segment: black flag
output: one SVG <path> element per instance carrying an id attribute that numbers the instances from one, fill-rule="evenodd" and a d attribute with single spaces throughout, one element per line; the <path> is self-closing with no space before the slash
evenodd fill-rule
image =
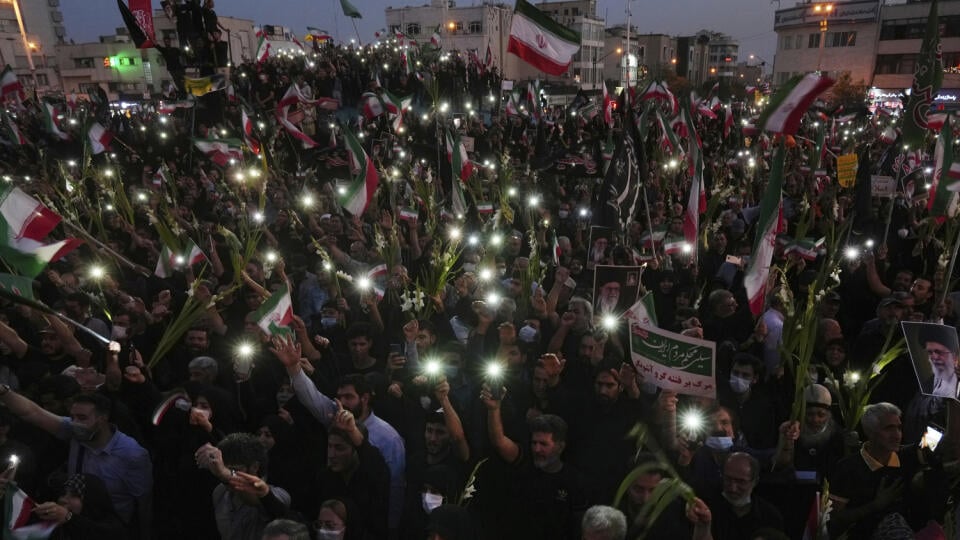
<path id="1" fill-rule="evenodd" d="M 136 18 L 130 10 L 123 0 L 117 0 L 118 6 L 125 24 L 128 30 L 131 39 L 137 48 L 143 48 L 143 44 L 147 42 L 149 39 L 142 28 L 139 25 Z"/>

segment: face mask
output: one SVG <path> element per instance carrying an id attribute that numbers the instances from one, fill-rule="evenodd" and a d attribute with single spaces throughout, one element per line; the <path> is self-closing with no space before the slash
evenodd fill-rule
<path id="1" fill-rule="evenodd" d="M 562 219 L 567 219 L 569 216 L 569 211 L 565 210 L 559 210 L 558 212 L 558 216 Z"/>
<path id="2" fill-rule="evenodd" d="M 750 379 L 746 379 L 732 375 L 729 381 L 730 386 L 733 392 L 737 394 L 742 394 L 749 390 L 751 383 Z"/>
<path id="3" fill-rule="evenodd" d="M 119 340 L 127 338 L 128 331 L 127 327 L 117 326 L 112 326 L 111 336 L 113 340 Z"/>
<path id="4" fill-rule="evenodd" d="M 282 406 L 289 402 L 295 395 L 295 392 L 279 391 L 276 396 L 277 401 L 280 406 Z"/>
<path id="5" fill-rule="evenodd" d="M 317 538 L 319 540 L 342 540 L 344 536 L 345 529 L 330 529 L 318 528 L 315 529 Z"/>
<path id="6" fill-rule="evenodd" d="M 737 507 L 743 507 L 749 505 L 751 502 L 751 497 L 749 494 L 744 497 L 740 499 L 733 499 L 725 492 L 723 492 L 722 495 L 732 506 Z"/>
<path id="7" fill-rule="evenodd" d="M 536 341 L 537 337 L 537 330 L 533 326 L 528 325 L 521 327 L 518 332 L 518 336 L 520 340 L 526 343 L 532 343 Z"/>
<path id="8" fill-rule="evenodd" d="M 429 493 L 422 493 L 422 506 L 425 512 L 429 514 L 443 503 L 443 496 L 435 494 Z"/>
<path id="9" fill-rule="evenodd" d="M 445 369 L 447 376 L 451 378 L 454 378 L 458 376 L 460 371 L 460 367 L 458 366 L 447 366 Z"/>
<path id="10" fill-rule="evenodd" d="M 724 436 L 711 436 L 707 437 L 704 444 L 709 448 L 716 451 L 726 451 L 733 447 L 733 441 L 732 437 Z"/>
<path id="11" fill-rule="evenodd" d="M 74 422 L 72 422 L 71 425 L 72 434 L 74 439 L 80 442 L 90 442 L 95 438 L 97 431 L 91 427 Z"/>
<path id="12" fill-rule="evenodd" d="M 322 328 L 332 328 L 338 324 L 337 318 L 333 317 L 324 317 L 320 320 Z"/>

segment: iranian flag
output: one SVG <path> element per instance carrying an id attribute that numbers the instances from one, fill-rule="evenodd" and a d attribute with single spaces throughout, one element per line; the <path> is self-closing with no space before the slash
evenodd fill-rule
<path id="1" fill-rule="evenodd" d="M 231 159 L 239 161 L 243 159 L 241 143 L 238 139 L 210 139 L 194 138 L 194 145 L 212 161 L 216 164 L 222 167 L 227 165 Z"/>
<path id="2" fill-rule="evenodd" d="M 357 137 L 348 129 L 344 129 L 343 133 L 350 159 L 350 170 L 356 176 L 349 186 L 340 195 L 340 205 L 352 215 L 359 216 L 363 214 L 373 197 L 379 182 L 378 174 L 372 160 L 366 153 Z"/>
<path id="3" fill-rule="evenodd" d="M 0 102 L 13 96 L 21 101 L 25 99 L 25 95 L 23 87 L 10 65 L 6 65 L 0 76 Z"/>
<path id="4" fill-rule="evenodd" d="M 9 186 L 0 196 L 0 256 L 21 274 L 32 278 L 39 274 L 47 264 L 60 258 L 79 246 L 83 242 L 72 238 L 46 245 L 40 242 L 61 222 L 61 217 L 19 188 Z"/>
<path id="5" fill-rule="evenodd" d="M 189 238 L 183 253 L 174 253 L 168 246 L 164 246 L 158 259 L 154 274 L 161 278 L 167 278 L 173 275 L 174 270 L 179 267 L 187 266 L 191 266 L 208 259 L 200 248 Z"/>
<path id="6" fill-rule="evenodd" d="M 960 163 L 955 158 L 952 146 L 952 127 L 949 118 L 938 136 L 934 154 L 935 160 L 934 174 L 929 192 L 927 207 L 931 216 L 941 221 L 946 217 L 956 215 L 957 209 L 957 193 L 951 189 L 951 185 L 960 178 Z"/>
<path id="7" fill-rule="evenodd" d="M 298 104 L 309 105 L 317 103 L 313 100 L 309 100 L 303 96 L 298 86 L 295 83 L 290 86 L 285 94 L 277 104 L 275 115 L 278 121 L 286 130 L 290 135 L 299 140 L 308 148 L 313 148 L 319 146 L 319 144 L 303 132 L 294 124 L 289 120 L 289 116 L 291 107 Z"/>
<path id="8" fill-rule="evenodd" d="M 113 138 L 113 134 L 107 130 L 99 122 L 93 122 L 88 130 L 88 136 L 93 154 L 99 154 L 108 149 Z"/>
<path id="9" fill-rule="evenodd" d="M 758 316 L 763 312 L 765 292 L 776 243 L 776 237 L 779 224 L 785 153 L 783 145 L 776 146 L 771 166 L 770 179 L 761 202 L 757 232 L 750 262 L 744 278 L 744 285 L 747 293 L 750 309 L 754 316 Z"/>
<path id="10" fill-rule="evenodd" d="M 441 38 L 440 31 L 441 27 L 439 24 L 435 29 L 431 37 L 430 42 L 433 46 L 439 49 L 441 46 Z"/>
<path id="11" fill-rule="evenodd" d="M 815 98 L 834 84 L 834 79 L 813 73 L 803 76 L 795 77 L 782 88 L 771 99 L 770 104 L 761 116 L 759 122 L 766 131 L 788 135 L 794 135 L 799 128 L 803 116 Z"/>
<path id="12" fill-rule="evenodd" d="M 26 145 L 28 142 L 20 131 L 16 123 L 10 115 L 0 110 L 0 114 L 3 117 L 2 128 L 5 133 L 7 139 L 14 145 Z"/>
<path id="13" fill-rule="evenodd" d="M 517 0 L 512 22 L 508 46 L 508 52 L 512 53 L 542 71 L 552 75 L 558 76 L 566 72 L 570 65 L 573 57 L 580 49 L 580 34 L 558 23 L 526 1 Z"/>
<path id="14" fill-rule="evenodd" d="M 252 153 L 256 155 L 260 155 L 260 144 L 253 136 L 253 124 L 246 112 L 246 110 L 242 110 L 242 126 L 244 141 Z"/>
<path id="15" fill-rule="evenodd" d="M 270 43 L 266 36 L 266 34 L 259 30 L 256 34 L 258 38 L 258 45 L 256 55 L 256 59 L 258 63 L 263 63 L 269 56 L 269 51 L 271 47 Z"/>
<path id="16" fill-rule="evenodd" d="M 44 102 L 43 107 L 44 123 L 47 131 L 56 137 L 61 140 L 66 140 L 70 137 L 60 130 L 59 126 L 56 120 L 56 113 L 52 104 L 48 102 Z"/>
<path id="17" fill-rule="evenodd" d="M 307 26 L 307 35 L 305 39 L 309 41 L 315 41 L 324 42 L 329 40 L 333 37 L 325 30 Z"/>
<path id="18" fill-rule="evenodd" d="M 6 529 L 3 537 L 18 540 L 40 540 L 49 538 L 58 526 L 56 522 L 40 520 L 35 511 L 37 503 L 17 486 L 12 480 L 6 487 L 5 505 Z"/>
<path id="19" fill-rule="evenodd" d="M 648 292 L 643 296 L 631 307 L 625 312 L 624 316 L 631 324 L 631 326 L 654 327 L 658 326 L 655 310 L 653 292 Z"/>
<path id="20" fill-rule="evenodd" d="M 448 130 L 446 136 L 446 146 L 447 156 L 453 172 L 462 182 L 466 182 L 473 173 L 473 165 L 469 158 L 465 147 L 458 136 L 454 135 Z"/>
<path id="21" fill-rule="evenodd" d="M 259 327 L 270 336 L 284 336 L 291 335 L 292 331 L 289 325 L 293 322 L 293 313 L 291 297 L 288 287 L 284 285 L 270 296 L 253 314 L 254 319 Z"/>
<path id="22" fill-rule="evenodd" d="M 691 178 L 691 187 L 687 207 L 684 213 L 683 228 L 684 238 L 694 251 L 698 247 L 699 216 L 705 213 L 707 208 L 707 202 L 704 183 L 702 151 L 701 143 L 691 119 L 689 127 L 689 143 L 690 153 L 689 157 L 690 163 L 688 171 Z M 684 114 L 689 115 L 688 111 L 684 109 Z"/>

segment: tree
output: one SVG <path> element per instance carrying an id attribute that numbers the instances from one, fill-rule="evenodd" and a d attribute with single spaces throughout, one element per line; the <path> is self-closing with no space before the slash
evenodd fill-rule
<path id="1" fill-rule="evenodd" d="M 837 79 L 830 91 L 829 100 L 832 106 L 836 106 L 840 105 L 849 106 L 860 105 L 864 103 L 866 99 L 867 87 L 865 83 L 862 79 L 855 83 L 853 82 L 849 72 L 843 72 Z"/>

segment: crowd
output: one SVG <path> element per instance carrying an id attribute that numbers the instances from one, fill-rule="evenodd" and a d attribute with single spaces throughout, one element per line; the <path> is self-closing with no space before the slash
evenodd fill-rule
<path id="1" fill-rule="evenodd" d="M 902 192 L 891 198 L 870 197 L 869 177 L 848 188 L 837 183 L 836 154 L 858 153 L 862 171 L 890 172 L 897 151 L 880 140 L 888 120 L 865 112 L 838 122 L 833 103 L 815 104 L 795 138 L 748 133 L 754 98 L 723 86 L 715 94 L 726 114 L 696 116 L 703 152 L 706 205 L 695 246 L 666 251 L 664 240 L 681 233 L 692 181 L 679 148 L 664 149 L 642 101 L 621 100 L 608 119 L 603 96 L 578 95 L 572 106 L 547 106 L 538 93 L 501 92 L 501 76 L 473 54 L 426 49 L 412 62 L 389 46 L 318 46 L 313 50 L 233 67 L 231 88 L 186 102 L 180 82 L 167 101 L 121 111 L 96 94 L 76 108 L 50 99 L 66 138 L 53 137 L 37 98 L 9 105 L 6 121 L 15 124 L 27 144 L 6 138 L 0 150 L 5 183 L 34 196 L 84 232 L 61 226 L 54 235 L 80 235 L 88 241 L 35 276 L 33 296 L 103 340 L 52 314 L 6 299 L 0 317 L 0 460 L 12 463 L 0 478 L 9 499 L 14 485 L 38 501 L 33 520 L 56 525 L 53 538 L 422 539 L 802 538 L 813 506 L 830 519 L 814 519 L 813 535 L 856 538 L 941 538 L 956 520 L 957 400 L 922 394 L 908 354 L 896 349 L 888 365 L 875 362 L 899 337 L 901 320 L 955 324 L 960 311 L 946 268 L 955 222 L 930 218 L 924 199 Z M 643 266 L 640 282 L 663 329 L 716 343 L 716 399 L 662 390 L 633 365 L 626 320 L 608 321 L 593 294 L 597 266 Z M 775 145 L 784 147 L 783 229 L 761 314 L 752 314 L 744 285 Z M 607 220 L 609 147 L 630 135 L 637 146 L 643 202 L 622 220 Z M 355 134 L 376 170 L 375 190 L 355 215 L 342 208 L 357 171 L 346 141 Z M 268 332 L 258 323 L 263 304 L 287 288 L 293 308 L 287 332 Z M 257 140 L 260 151 L 215 162 L 194 143 L 231 137 Z M 811 313 L 809 369 L 797 377 L 797 356 L 783 346 L 802 312 Z M 933 386 L 956 388 L 957 351 L 945 346 Z M 95 119 L 115 136 L 110 148 L 98 154 L 86 147 L 86 126 Z M 203 252 L 200 259 L 170 258 L 170 236 Z M 394 96 L 413 98 L 398 114 L 368 109 Z M 287 118 L 306 141 L 278 120 L 291 86 L 300 93 Z M 472 140 L 469 171 L 446 139 Z M 822 248 L 785 250 L 792 238 L 828 238 Z M 822 126 L 829 126 L 820 167 L 809 162 Z M 940 445 L 920 444 L 930 425 L 944 432 Z M 591 244 L 592 225 L 610 226 L 615 234 Z M 921 164 L 895 176 L 924 183 Z"/>

